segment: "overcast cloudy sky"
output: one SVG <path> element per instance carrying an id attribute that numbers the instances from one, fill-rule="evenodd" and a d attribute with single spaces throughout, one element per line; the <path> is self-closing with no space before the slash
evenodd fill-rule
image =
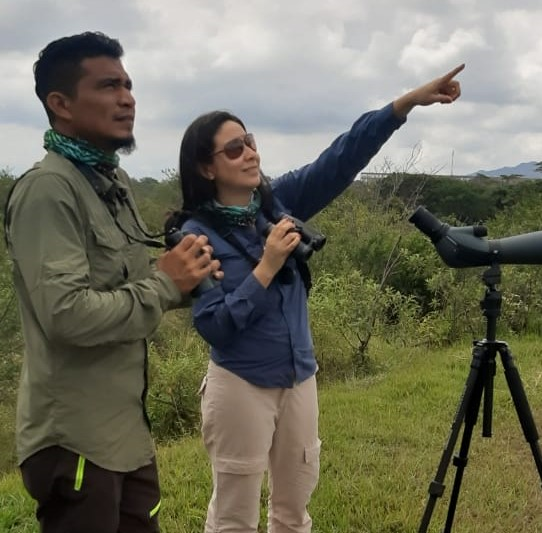
<path id="1" fill-rule="evenodd" d="M 139 148 L 131 155 L 122 157 L 122 165 L 136 178 L 147 176 L 161 178 L 163 169 L 176 169 L 179 143 L 186 125 L 199 114 L 217 108 L 232 110 L 257 137 L 263 170 L 272 176 L 311 161 L 335 136 L 347 129 L 362 112 L 385 105 L 399 95 L 465 62 L 467 67 L 459 76 L 463 93 L 461 99 L 451 106 L 436 105 L 413 110 L 406 125 L 398 131 L 369 165 L 366 171 L 399 170 L 461 174 L 542 159 L 542 6 L 538 0 L 268 0 L 0 0 L 0 167 L 18 173 L 43 156 L 42 135 L 48 126 L 44 112 L 33 91 L 32 65 L 40 51 L 51 39 L 95 29 L 119 39 L 125 48 L 124 64 L 133 80 L 137 104 L 136 137 Z"/>

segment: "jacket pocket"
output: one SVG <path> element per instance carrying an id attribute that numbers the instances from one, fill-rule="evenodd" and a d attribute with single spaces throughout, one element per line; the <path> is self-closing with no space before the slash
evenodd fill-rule
<path id="1" fill-rule="evenodd" d="M 100 290 L 110 290 L 116 288 L 120 285 L 125 282 L 128 277 L 128 270 L 125 259 L 125 249 L 128 244 L 125 238 L 116 232 L 108 230 L 99 226 L 93 226 L 90 231 L 91 233 L 91 238 L 87 245 L 87 252 L 89 267 L 90 284 L 93 289 Z"/>

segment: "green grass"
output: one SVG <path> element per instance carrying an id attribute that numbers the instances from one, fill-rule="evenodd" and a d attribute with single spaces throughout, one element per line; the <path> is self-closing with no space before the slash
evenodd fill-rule
<path id="1" fill-rule="evenodd" d="M 314 533 L 416 533 L 426 505 L 429 483 L 434 479 L 469 372 L 472 357 L 470 344 L 451 349 L 430 351 L 379 347 L 389 370 L 371 378 L 320 387 L 320 432 L 323 443 L 320 482 L 310 505 Z M 454 521 L 453 533 L 542 533 L 542 496 L 539 477 L 529 446 L 525 441 L 498 358 L 495 380 L 491 438 L 481 437 L 482 412 L 474 430 Z M 161 519 L 163 533 L 195 533 L 202 532 L 210 486 L 210 474 L 206 455 L 199 438 L 193 437 L 158 449 L 163 496 Z M 14 533 L 37 531 L 32 515 L 34 505 L 25 494 L 16 472 L 0 478 L 0 531 Z M 510 343 L 537 426 L 542 429 L 542 355 L 539 351 L 540 338 L 514 340 Z M 456 468 L 450 463 L 445 480 L 446 487 L 443 498 L 437 499 L 428 532 L 442 532 Z M 262 499 L 262 519 L 264 515 L 265 490 Z M 454 449 L 459 450 L 462 431 Z M 265 531 L 263 518 L 261 532 Z"/>

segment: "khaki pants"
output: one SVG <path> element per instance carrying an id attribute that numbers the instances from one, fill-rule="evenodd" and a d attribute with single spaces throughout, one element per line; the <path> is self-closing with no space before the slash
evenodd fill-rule
<path id="1" fill-rule="evenodd" d="M 202 434 L 213 468 L 213 492 L 208 509 L 205 533 L 256 533 L 258 528 L 261 490 L 264 473 L 268 469 L 269 482 L 268 533 L 310 533 L 312 522 L 306 508 L 318 481 L 320 442 L 318 435 L 318 413 L 316 380 L 314 376 L 290 389 L 257 387 L 211 362 L 202 389 Z"/>

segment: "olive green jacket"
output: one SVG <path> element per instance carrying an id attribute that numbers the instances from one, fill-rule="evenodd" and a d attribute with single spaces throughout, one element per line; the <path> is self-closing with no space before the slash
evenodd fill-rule
<path id="1" fill-rule="evenodd" d="M 53 445 L 64 447 L 107 469 L 124 472 L 133 470 L 149 463 L 155 452 L 144 407 L 147 385 L 147 353 L 146 338 L 156 329 L 164 311 L 182 306 L 182 297 L 169 277 L 155 269 L 145 245 L 132 239 L 145 240 L 136 220 L 145 228 L 135 208 L 126 173 L 119 169 L 112 180 L 100 175 L 101 183 L 108 187 L 114 184 L 122 193 L 115 201 L 117 213 L 115 217 L 81 172 L 68 160 L 51 151 L 16 184 L 6 211 L 8 248 L 13 262 L 14 285 L 18 296 L 25 346 L 25 352 L 19 391 L 17 414 L 17 449 L 19 464 L 35 452 Z"/>

